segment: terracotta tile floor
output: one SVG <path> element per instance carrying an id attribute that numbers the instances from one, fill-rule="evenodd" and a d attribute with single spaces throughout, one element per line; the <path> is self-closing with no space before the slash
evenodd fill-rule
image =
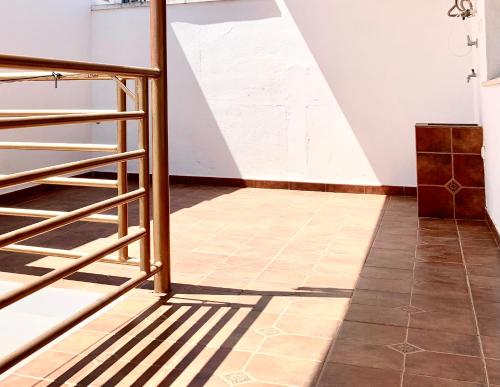
<path id="1" fill-rule="evenodd" d="M 500 252 L 486 223 L 417 219 L 415 199 L 407 198 L 292 191 L 176 186 L 173 190 L 172 238 L 174 291 L 169 297 L 159 298 L 151 292 L 151 282 L 135 290 L 105 313 L 59 342 L 0 382 L 4 386 L 106 385 L 253 386 L 446 386 L 471 387 L 500 385 Z M 99 262 L 59 283 L 58 287 L 105 292 L 136 274 L 137 268 Z M 67 261 L 55 258 L 4 254 L 0 256 L 0 280 L 23 282 L 45 273 Z M 85 249 L 93 238 L 111 238 L 115 230 L 109 226 L 82 223 L 33 241 L 47 246 Z M 21 205 L 64 210 L 102 198 L 102 191 L 80 189 L 60 191 Z M 34 220 L 0 218 L 0 233 Z"/>

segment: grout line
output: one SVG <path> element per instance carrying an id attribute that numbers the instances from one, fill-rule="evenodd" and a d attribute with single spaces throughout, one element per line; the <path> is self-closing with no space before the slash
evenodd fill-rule
<path id="1" fill-rule="evenodd" d="M 477 338 L 480 350 L 481 358 L 483 365 L 483 369 L 485 376 L 486 386 L 489 387 L 490 383 L 487 369 L 485 356 L 481 338 L 476 310 L 470 282 L 468 267 L 465 258 L 460 231 L 457 220 L 455 220 L 455 224 L 456 228 L 459 238 L 459 242 L 463 264 L 464 266 L 467 287 L 470 300 L 476 328 Z"/>
<path id="2" fill-rule="evenodd" d="M 374 236 L 369 247 L 358 277 L 354 286 L 353 293 L 357 289 L 357 285 L 361 277 L 361 272 L 365 266 L 367 260 L 370 253 L 373 248 L 373 245 L 380 231 L 382 222 L 392 197 L 386 195 L 387 201 L 385 201 L 379 217 L 377 226 L 374 233 L 372 235 Z M 330 357 L 336 344 L 337 339 L 342 327 L 345 320 L 343 318 L 333 339 L 329 349 L 327 352 L 325 359 L 331 358 Z M 326 360 L 323 361 L 323 366 L 320 371 L 316 378 L 315 387 L 319 387 L 319 384 L 326 369 L 326 363 L 330 363 Z M 346 312 L 346 314 L 352 304 L 352 298 L 351 296 Z"/>
<path id="3" fill-rule="evenodd" d="M 410 293 L 409 306 L 412 307 L 413 298 L 413 294 L 415 282 L 415 272 L 417 260 L 417 252 L 419 244 L 419 233 L 420 221 L 417 217 L 416 243 L 414 251 L 414 258 L 412 270 L 412 281 Z M 403 387 L 404 380 L 404 376 L 406 371 L 406 363 L 407 355 L 405 352 L 403 355 L 403 367 L 401 377 L 401 382 L 400 386 Z M 409 331 L 411 322 L 411 313 L 408 313 L 407 325 L 406 330 L 405 339 L 405 343 L 408 344 Z"/>
<path id="4" fill-rule="evenodd" d="M 274 256 L 261 270 L 255 277 L 247 286 L 249 286 L 254 283 L 256 279 L 260 277 L 260 276 L 277 258 L 306 227 L 320 212 L 327 204 L 331 198 L 328 198 L 324 203 L 320 205 L 303 225 L 300 229 L 295 232 L 282 247 Z M 253 353 L 242 368 L 245 371 L 249 365 L 261 348 L 266 339 L 264 335 L 261 341 Z M 287 305 L 280 313 L 273 326 L 279 321 L 289 308 L 293 301 L 289 300 Z"/>
<path id="5" fill-rule="evenodd" d="M 454 161 L 453 142 L 453 129 L 454 128 L 450 127 L 450 143 L 451 151 L 450 156 L 451 154 L 451 171 L 452 175 L 451 180 L 456 182 L 455 175 Z M 460 189 L 457 191 L 453 192 L 446 187 L 450 193 L 452 198 L 453 212 L 453 218 L 456 219 L 456 194 Z"/>

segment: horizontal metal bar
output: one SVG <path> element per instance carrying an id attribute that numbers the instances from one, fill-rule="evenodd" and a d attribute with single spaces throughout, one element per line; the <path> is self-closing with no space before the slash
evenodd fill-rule
<path id="1" fill-rule="evenodd" d="M 160 73 L 159 69 L 141 67 L 125 66 L 97 63 L 78 61 L 71 61 L 58 59 L 21 56 L 11 55 L 0 55 L 0 67 L 4 68 L 21 69 L 29 69 L 47 71 L 60 71 L 67 72 L 88 73 L 105 74 L 121 76 L 148 77 L 154 78 L 159 77 Z"/>
<path id="2" fill-rule="evenodd" d="M 70 212 L 58 211 L 39 210 L 31 209 L 16 208 L 4 207 L 0 207 L 0 215 L 13 216 L 25 217 L 42 218 L 53 218 L 64 215 Z M 79 220 L 83 221 L 101 223 L 110 223 L 114 224 L 118 223 L 118 216 L 114 215 L 100 214 L 94 214 Z"/>
<path id="3" fill-rule="evenodd" d="M 88 144 L 66 143 L 54 143 L 32 142 L 0 142 L 0 149 L 34 150 L 66 151 L 96 152 L 107 152 L 116 153 L 118 149 L 116 145 L 98 144 Z"/>
<path id="4" fill-rule="evenodd" d="M 23 285 L 13 290 L 0 295 L 0 310 L 43 288 L 76 272 L 86 266 L 113 252 L 138 240 L 146 235 L 146 229 L 140 229 L 139 231 L 121 238 L 107 246 L 99 249 L 78 259 L 71 264 L 61 268 L 56 269 L 49 273 L 44 275 L 29 283 Z"/>
<path id="5" fill-rule="evenodd" d="M 4 188 L 20 184 L 29 183 L 38 180 L 53 177 L 64 174 L 73 173 L 96 167 L 100 167 L 118 162 L 140 158 L 145 155 L 145 151 L 141 149 L 139 150 L 131 151 L 117 154 L 104 156 L 90 159 L 36 169 L 34 170 L 16 173 L 0 177 L 0 188 Z"/>
<path id="6" fill-rule="evenodd" d="M 49 178 L 35 181 L 38 183 L 53 185 L 76 186 L 84 187 L 107 188 L 115 189 L 118 185 L 117 180 L 94 179 L 82 178 L 51 177 L 53 178 Z"/>
<path id="7" fill-rule="evenodd" d="M 72 186 L 86 187 L 105 188 L 109 188 L 113 189 L 117 188 L 118 184 L 117 180 L 96 179 L 82 178 L 60 177 L 51 177 L 53 178 L 41 179 L 37 180 L 34 182 L 41 184 L 55 185 Z M 7 175 L 0 175 L 0 177 L 5 176 L 9 176 Z"/>
<path id="8" fill-rule="evenodd" d="M 41 247 L 16 244 L 13 244 L 0 248 L 0 250 L 18 253 L 39 255 L 66 258 L 80 258 L 85 255 L 85 253 L 71 250 L 58 249 Z"/>
<path id="9" fill-rule="evenodd" d="M 50 219 L 43 220 L 43 221 L 14 230 L 4 234 L 0 235 L 0 247 L 2 247 L 19 242 L 40 234 L 59 228 L 89 216 L 109 209 L 128 202 L 139 199 L 145 195 L 145 190 L 141 188 L 134 191 L 81 208 Z"/>
<path id="10" fill-rule="evenodd" d="M 0 110 L 0 117 L 19 117 L 42 116 L 58 115 L 69 114 L 83 114 L 110 113 L 114 113 L 118 111 L 114 110 L 105 110 L 95 109 L 91 110 L 77 109 L 68 110 L 62 109 L 11 109 L 7 110 Z"/>
<path id="11" fill-rule="evenodd" d="M 111 121 L 134 120 L 142 119 L 146 117 L 145 113 L 142 111 L 129 111 L 127 112 L 99 113 L 71 114 L 53 115 L 30 117 L 26 117 L 0 118 L 0 129 L 9 129 L 46 126 L 87 123 Z"/>
<path id="12" fill-rule="evenodd" d="M 54 72 L 44 71 L 34 71 L 32 72 L 0 72 L 0 81 L 9 82 L 24 81 L 47 82 L 54 82 Z M 113 80 L 114 75 L 90 73 L 83 74 L 66 72 L 57 72 L 56 75 L 59 81 L 71 81 L 94 80 Z M 121 79 L 132 79 L 136 77 L 121 75 Z"/>
<path id="13" fill-rule="evenodd" d="M 58 249 L 24 245 L 18 244 L 13 244 L 3 247 L 1 247 L 0 250 L 10 252 L 25 254 L 29 254 L 45 256 L 50 256 L 63 258 L 76 259 L 81 257 L 85 255 L 86 253 L 73 250 Z M 139 266 L 140 262 L 139 258 L 131 257 L 126 261 L 121 261 L 118 256 L 109 255 L 100 259 L 100 262 L 119 264 L 123 264 L 133 266 Z"/>
<path id="14" fill-rule="evenodd" d="M 22 346 L 12 353 L 0 360 L 0 374 L 5 372 L 18 363 L 46 345 L 64 333 L 68 331 L 121 296 L 142 283 L 155 274 L 161 269 L 161 265 L 157 263 L 150 268 L 150 272 L 141 272 L 139 276 L 128 281 L 112 292 L 99 299 L 94 303 L 82 309 L 76 314 L 57 325 L 28 343 Z"/>

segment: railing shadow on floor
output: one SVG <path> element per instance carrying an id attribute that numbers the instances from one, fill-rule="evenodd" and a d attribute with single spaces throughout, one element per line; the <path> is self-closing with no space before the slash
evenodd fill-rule
<path id="1" fill-rule="evenodd" d="M 174 284 L 174 294 L 159 300 L 134 317 L 68 369 L 51 382 L 48 386 L 59 386 L 78 377 L 77 385 L 91 385 L 97 380 L 105 386 L 114 386 L 128 376 L 156 350 L 160 341 L 173 340 L 173 344 L 142 372 L 128 385 L 137 387 L 146 385 L 156 376 L 155 385 L 170 385 L 180 378 L 183 373 L 193 363 L 221 329 L 227 326 L 240 310 L 248 311 L 247 315 L 231 328 L 230 332 L 221 343 L 212 347 L 215 351 L 199 370 L 194 374 L 192 380 L 186 385 L 193 386 L 204 385 L 214 374 L 229 354 L 233 351 L 240 340 L 264 311 L 274 297 L 308 297 L 351 298 L 353 289 L 317 288 L 312 292 L 298 290 L 292 291 L 256 291 L 181 284 Z M 221 302 L 206 300 L 206 296 L 234 295 L 258 296 L 258 301 L 254 303 Z M 160 365 L 165 364 L 179 353 L 186 345 L 190 349 L 181 355 L 182 359 L 174 367 L 167 370 L 164 368 L 159 382 L 157 373 L 162 369 Z M 149 335 L 158 329 L 168 318 L 182 311 L 181 315 L 165 328 L 154 336 L 155 340 L 148 340 Z M 114 353 L 93 368 L 94 360 L 112 348 Z M 123 365 L 118 371 L 107 376 L 104 382 L 100 379 L 121 360 Z M 146 342 L 144 347 L 130 359 L 123 360 L 130 351 Z M 189 342 L 192 336 L 203 330 L 202 337 L 195 342 Z M 132 333 L 141 322 L 144 326 L 144 321 L 148 322 L 141 331 Z M 196 316 L 200 311 L 202 314 L 192 325 L 190 319 Z M 158 310 L 167 306 L 165 313 L 158 314 Z M 175 332 L 181 330 L 181 335 L 172 339 Z M 204 296 L 203 301 L 197 300 L 197 296 Z M 116 344 L 125 340 L 117 349 Z M 176 288 L 181 292 L 176 297 Z M 185 329 L 185 324 L 191 324 Z M 152 286 L 152 281 L 147 286 Z"/>
<path id="2" fill-rule="evenodd" d="M 28 240 L 30 245 L 69 250 L 77 249 L 97 239 L 109 237 L 117 233 L 116 225 L 78 222 Z M 69 211 L 113 196 L 113 190 L 80 187 L 76 188 L 64 188 L 51 191 L 44 195 L 38 195 L 33 198 L 11 203 L 13 206 L 22 208 L 27 207 L 35 209 L 48 209 L 62 211 Z M 209 201 L 221 196 L 235 192 L 239 188 L 200 186 L 174 184 L 171 188 L 171 214 L 184 209 L 193 207 L 205 201 Z M 42 276 L 52 271 L 52 268 L 36 266 L 36 261 L 44 257 L 40 255 L 26 254 L 0 251 L 0 272 L 36 276 Z M 76 272 L 65 279 L 72 281 L 113 285 L 119 286 L 126 282 L 127 278 L 113 275 L 93 273 Z M 22 217 L 0 216 L 0 234 L 40 221 L 40 219 Z M 138 225 L 138 206 L 135 202 L 129 205 L 129 216 L 130 226 Z M 129 190 L 137 188 L 132 180 L 129 184 Z M 112 210 L 105 213 L 117 213 Z"/>

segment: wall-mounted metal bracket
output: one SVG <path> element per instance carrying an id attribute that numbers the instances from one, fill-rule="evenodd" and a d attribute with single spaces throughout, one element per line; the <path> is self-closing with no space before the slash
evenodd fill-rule
<path id="1" fill-rule="evenodd" d="M 473 41 L 469 34 L 468 36 L 467 34 L 467 45 L 470 47 L 476 46 L 474 47 L 478 48 L 478 39 L 474 40 Z"/>

